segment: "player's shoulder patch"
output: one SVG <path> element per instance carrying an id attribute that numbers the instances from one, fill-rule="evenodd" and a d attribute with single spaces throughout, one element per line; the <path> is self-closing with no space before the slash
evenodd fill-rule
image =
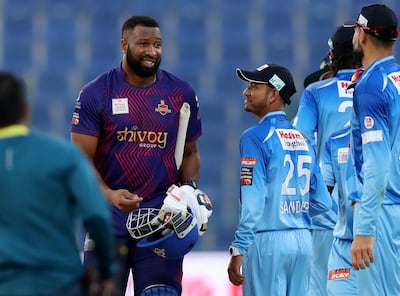
<path id="1" fill-rule="evenodd" d="M 253 167 L 243 167 L 242 165 L 240 173 L 240 180 L 241 186 L 250 186 L 252 185 L 253 177 Z"/>
<path id="2" fill-rule="evenodd" d="M 375 123 L 373 118 L 370 116 L 365 116 L 364 119 L 364 125 L 366 129 L 370 129 L 374 127 Z"/>
<path id="3" fill-rule="evenodd" d="M 241 160 L 241 165 L 254 166 L 256 165 L 257 161 L 257 159 L 253 157 L 243 157 Z"/>

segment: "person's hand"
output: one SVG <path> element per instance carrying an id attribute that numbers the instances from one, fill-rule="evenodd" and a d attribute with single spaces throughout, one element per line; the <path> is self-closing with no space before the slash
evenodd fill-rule
<path id="1" fill-rule="evenodd" d="M 232 256 L 228 267 L 228 271 L 229 279 L 231 283 L 237 286 L 242 285 L 244 282 L 245 278 L 241 273 L 241 271 L 243 256 L 241 255 L 237 256 Z"/>
<path id="2" fill-rule="evenodd" d="M 107 198 L 112 205 L 123 211 L 128 212 L 132 211 L 139 208 L 140 202 L 144 199 L 136 194 L 132 193 L 125 189 L 111 190 L 110 188 L 106 193 Z"/>
<path id="3" fill-rule="evenodd" d="M 374 261 L 374 256 L 373 252 L 374 244 L 374 236 L 368 236 L 356 235 L 351 247 L 351 254 L 352 264 L 355 270 L 365 269 L 365 268 L 370 266 Z"/>

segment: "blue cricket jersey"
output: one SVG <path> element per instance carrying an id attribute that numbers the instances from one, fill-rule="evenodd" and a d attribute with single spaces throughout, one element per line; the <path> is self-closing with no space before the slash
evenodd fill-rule
<path id="1" fill-rule="evenodd" d="M 361 143 L 354 146 L 355 162 L 362 164 L 356 167 L 358 176 L 362 183 L 362 191 L 359 215 L 356 220 L 355 235 L 376 235 L 376 217 L 382 203 L 389 204 L 400 204 L 400 83 L 400 66 L 395 61 L 393 56 L 389 56 L 376 61 L 366 69 L 356 84 L 354 92 L 354 115 L 351 122 L 352 126 L 352 136 L 355 143 Z"/>
<path id="2" fill-rule="evenodd" d="M 324 183 L 316 157 L 314 149 L 298 131 L 289 122 L 284 112 L 270 112 L 257 125 L 245 131 L 242 135 L 240 142 L 241 164 L 240 178 L 241 184 L 240 221 L 232 245 L 238 248 L 241 254 L 245 254 L 252 243 L 257 232 L 298 229 L 310 229 L 311 223 L 310 216 L 319 214 L 327 210 L 331 205 L 331 199 Z"/>
<path id="3" fill-rule="evenodd" d="M 344 69 L 338 71 L 337 76 L 310 84 L 304 91 L 300 99 L 298 111 L 293 121 L 295 127 L 309 139 L 316 148 L 318 160 L 321 161 L 323 147 L 330 135 L 334 132 L 344 127 L 350 122 L 353 102 L 352 103 L 353 90 L 346 90 L 351 81 L 351 77 L 356 69 Z M 333 229 L 336 223 L 337 217 L 337 196 L 335 192 L 331 210 L 318 216 L 313 218 L 312 229 Z"/>
<path id="4" fill-rule="evenodd" d="M 337 186 L 338 191 L 338 218 L 333 233 L 334 236 L 341 239 L 352 240 L 353 238 L 353 209 L 350 204 L 351 200 L 349 200 L 348 195 L 347 188 L 348 170 L 354 174 L 354 171 L 350 170 L 353 164 L 348 165 L 349 157 L 350 138 L 351 130 L 349 126 L 332 134 L 326 143 L 322 155 L 322 173 L 324 177 L 326 185 L 332 187 Z"/>
<path id="5" fill-rule="evenodd" d="M 174 158 L 179 120 L 179 111 L 184 102 L 190 103 L 191 113 L 185 142 L 195 141 L 202 134 L 198 100 L 192 87 L 186 82 L 163 70 L 158 70 L 156 83 L 144 88 L 133 86 L 126 81 L 124 72 L 121 65 L 101 75 L 83 87 L 76 101 L 72 121 L 71 132 L 84 134 L 98 137 L 98 146 L 94 161 L 95 166 L 106 184 L 112 189 L 126 189 L 145 198 L 140 206 L 151 207 L 159 207 L 169 186 L 178 181 L 178 172 Z M 114 231 L 118 235 L 129 236 L 125 226 L 127 214 L 113 206 Z"/>

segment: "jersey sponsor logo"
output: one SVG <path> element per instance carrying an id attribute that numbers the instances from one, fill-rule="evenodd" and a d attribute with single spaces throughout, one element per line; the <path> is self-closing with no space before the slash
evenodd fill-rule
<path id="1" fill-rule="evenodd" d="M 116 115 L 117 114 L 127 114 L 129 113 L 128 98 L 113 98 L 112 101 L 112 114 Z"/>
<path id="2" fill-rule="evenodd" d="M 73 112 L 72 123 L 74 125 L 78 125 L 80 120 L 79 119 L 79 113 L 75 112 Z"/>
<path id="3" fill-rule="evenodd" d="M 81 90 L 78 95 L 78 96 L 75 101 L 74 108 L 77 109 L 81 109 L 81 104 L 80 99 L 83 92 L 83 90 Z"/>
<path id="4" fill-rule="evenodd" d="M 139 147 L 146 148 L 159 148 L 163 149 L 166 147 L 168 135 L 168 132 L 164 132 L 146 131 L 138 130 L 138 126 L 135 126 L 130 129 L 126 127 L 122 130 L 116 131 L 117 140 L 121 142 L 139 142 Z"/>
<path id="5" fill-rule="evenodd" d="M 74 108 L 78 110 L 81 109 L 81 102 L 80 101 L 76 101 L 74 105 Z"/>
<path id="6" fill-rule="evenodd" d="M 393 72 L 388 75 L 389 79 L 392 81 L 396 88 L 398 92 L 399 95 L 400 93 L 400 72 Z"/>
<path id="7" fill-rule="evenodd" d="M 166 259 L 166 253 L 165 249 L 157 248 L 153 248 L 153 252 L 157 255 L 165 259 Z"/>
<path id="8" fill-rule="evenodd" d="M 353 96 L 353 89 L 348 89 L 348 87 L 351 83 L 351 81 L 343 80 L 338 80 L 337 83 L 337 85 L 339 97 L 344 98 L 352 98 Z"/>
<path id="9" fill-rule="evenodd" d="M 337 161 L 339 164 L 344 163 L 346 163 L 348 158 L 348 154 L 349 148 L 347 147 L 341 147 L 343 148 L 339 148 L 338 151 L 337 157 Z"/>
<path id="10" fill-rule="evenodd" d="M 240 176 L 240 180 L 241 186 L 247 186 L 252 185 L 253 175 L 253 168 L 243 167 L 241 167 Z"/>
<path id="11" fill-rule="evenodd" d="M 157 106 L 157 108 L 155 108 L 155 111 L 159 113 L 164 116 L 165 115 L 169 113 L 171 113 L 171 109 L 169 109 L 169 107 L 166 103 L 165 105 L 165 100 L 160 100 L 160 102 Z"/>
<path id="12" fill-rule="evenodd" d="M 362 144 L 366 144 L 372 142 L 379 142 L 383 141 L 383 139 L 382 130 L 378 130 L 374 131 L 369 131 L 362 134 Z"/>
<path id="13" fill-rule="evenodd" d="M 276 129 L 275 131 L 281 143 L 283 150 L 291 150 L 289 151 L 299 150 L 308 151 L 308 146 L 304 138 L 300 132 L 296 130 L 292 129 Z"/>
<path id="14" fill-rule="evenodd" d="M 374 120 L 373 118 L 369 116 L 365 116 L 364 119 L 364 125 L 366 129 L 370 129 L 374 127 Z"/>
<path id="15" fill-rule="evenodd" d="M 328 280 L 333 280 L 346 278 L 350 278 L 351 276 L 350 272 L 350 268 L 340 268 L 342 269 L 337 269 L 329 271 L 328 276 Z"/>
<path id="16" fill-rule="evenodd" d="M 284 215 L 289 214 L 291 214 L 308 213 L 309 209 L 309 202 L 304 200 L 285 200 L 280 202 L 280 214 Z"/>
<path id="17" fill-rule="evenodd" d="M 241 164 L 242 165 L 246 165 L 255 166 L 257 161 L 256 158 L 252 158 L 244 157 L 243 159 L 242 157 Z"/>

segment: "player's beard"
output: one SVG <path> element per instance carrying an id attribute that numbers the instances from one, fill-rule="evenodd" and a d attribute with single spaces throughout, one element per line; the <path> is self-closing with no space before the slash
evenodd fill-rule
<path id="1" fill-rule="evenodd" d="M 147 67 L 143 67 L 140 62 L 140 60 L 136 60 L 133 56 L 130 50 L 129 46 L 128 46 L 126 54 L 126 60 L 127 64 L 132 71 L 139 76 L 143 78 L 151 77 L 151 76 L 155 75 L 158 69 L 161 62 L 161 58 L 156 61 L 153 67 L 149 68 Z"/>

